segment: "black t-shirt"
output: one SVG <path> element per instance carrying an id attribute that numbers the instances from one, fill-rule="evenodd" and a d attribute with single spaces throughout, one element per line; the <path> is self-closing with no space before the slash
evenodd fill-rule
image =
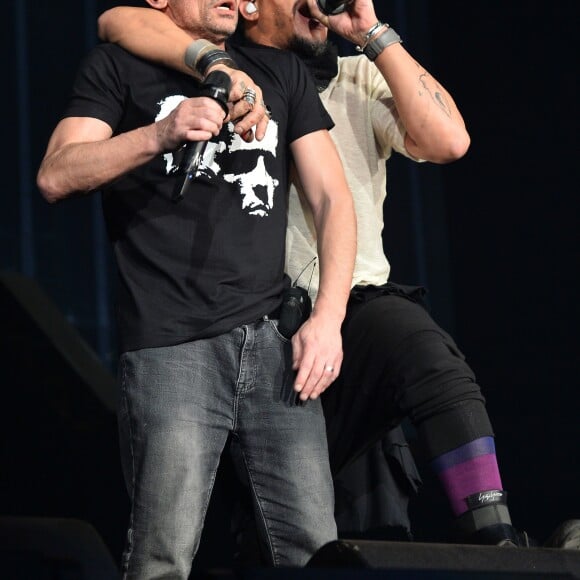
<path id="1" fill-rule="evenodd" d="M 163 154 L 103 188 L 103 209 L 119 272 L 117 315 L 121 351 L 170 345 L 223 333 L 275 310 L 288 280 L 283 274 L 288 183 L 289 143 L 311 132 L 333 127 L 304 65 L 290 53 L 256 45 L 227 49 L 237 63 L 262 89 L 273 116 L 265 139 L 248 144 L 233 133 L 231 123 L 224 127 L 220 135 L 207 144 L 204 161 L 215 148 L 214 160 L 203 164 L 184 198 L 176 204 L 171 197 L 177 182 L 183 182 L 183 175 L 177 172 L 178 154 Z M 97 46 L 84 60 L 74 85 L 73 94 L 65 115 L 97 118 L 109 124 L 116 135 L 151 123 L 166 116 L 182 99 L 198 95 L 200 85 L 193 78 L 144 61 L 109 43 Z"/>

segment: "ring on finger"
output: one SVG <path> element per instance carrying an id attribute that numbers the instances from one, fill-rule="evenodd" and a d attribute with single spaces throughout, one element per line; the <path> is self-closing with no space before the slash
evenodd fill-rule
<path id="1" fill-rule="evenodd" d="M 334 367 L 330 365 L 326 365 L 328 366 L 325 366 L 325 371 L 330 373 L 334 372 Z"/>
<path id="2" fill-rule="evenodd" d="M 257 95 L 256 91 L 250 88 L 246 88 L 243 93 L 242 96 L 242 100 L 244 100 L 253 108 L 256 102 L 256 99 Z"/>

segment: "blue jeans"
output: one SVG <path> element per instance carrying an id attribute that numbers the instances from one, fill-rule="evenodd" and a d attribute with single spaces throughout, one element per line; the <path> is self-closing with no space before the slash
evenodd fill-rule
<path id="1" fill-rule="evenodd" d="M 121 356 L 119 368 L 121 391 L 119 422 L 122 463 L 132 505 L 126 549 L 123 558 L 124 579 L 164 578 L 187 579 L 198 545 L 221 453 L 231 432 L 241 454 L 253 495 L 256 519 L 274 566 L 302 566 L 321 546 L 337 537 L 333 514 L 334 500 L 324 421 L 320 400 L 298 403 L 292 387 L 294 376 L 291 366 L 291 344 L 277 332 L 276 323 L 266 318 L 222 335 L 175 346 L 127 352 Z"/>

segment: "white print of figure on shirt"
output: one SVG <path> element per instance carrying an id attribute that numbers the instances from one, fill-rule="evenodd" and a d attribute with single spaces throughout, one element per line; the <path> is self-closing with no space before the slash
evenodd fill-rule
<path id="1" fill-rule="evenodd" d="M 167 117 L 182 101 L 186 100 L 186 97 L 182 95 L 174 95 L 165 98 L 157 103 L 159 107 L 159 112 L 155 118 L 155 123 Z M 166 166 L 166 173 L 170 174 L 175 172 L 179 169 L 178 165 L 174 163 L 174 156 L 172 152 L 163 155 Z"/>
<path id="2" fill-rule="evenodd" d="M 264 161 L 264 156 L 259 156 L 256 167 L 250 172 L 237 175 L 229 174 L 225 174 L 224 178 L 227 182 L 232 183 L 238 182 L 242 199 L 242 208 L 248 211 L 249 215 L 256 215 L 262 217 L 269 215 L 269 211 L 273 208 L 275 187 L 279 184 L 278 180 L 274 179 L 267 173 Z M 265 189 L 266 199 L 260 198 L 256 193 L 260 187 Z"/>
<path id="3" fill-rule="evenodd" d="M 223 141 L 207 143 L 198 173 L 211 177 L 222 172 L 219 160 L 222 153 L 232 154 L 244 151 L 257 152 L 251 157 L 256 159 L 255 165 L 246 172 L 239 174 L 223 174 L 224 181 L 239 184 L 239 191 L 242 198 L 242 208 L 250 215 L 262 217 L 267 217 L 274 206 L 275 192 L 279 182 L 268 173 L 265 162 L 265 156 L 275 157 L 278 143 L 278 124 L 270 119 L 264 139 L 260 141 L 255 139 L 249 143 L 245 141 L 233 132 L 233 124 L 229 122 L 228 127 L 231 139 L 229 144 Z M 187 97 L 180 95 L 174 95 L 166 98 L 158 103 L 160 109 L 154 121 L 162 120 Z M 164 154 L 166 170 L 167 174 L 175 173 L 179 167 L 175 160 L 174 154 L 171 152 Z M 263 155 L 256 153 L 262 151 Z"/>

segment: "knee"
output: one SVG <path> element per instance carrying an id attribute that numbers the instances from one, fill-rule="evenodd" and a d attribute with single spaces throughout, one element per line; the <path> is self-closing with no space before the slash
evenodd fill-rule
<path id="1" fill-rule="evenodd" d="M 464 357 L 451 338 L 438 332 L 430 331 L 416 334 L 409 338 L 397 366 L 396 373 L 399 384 L 399 400 L 401 408 L 409 414 L 415 423 L 432 414 L 438 413 L 461 404 L 466 401 L 477 401 L 484 404 L 485 400 L 476 381 L 474 372 L 466 362 Z"/>

